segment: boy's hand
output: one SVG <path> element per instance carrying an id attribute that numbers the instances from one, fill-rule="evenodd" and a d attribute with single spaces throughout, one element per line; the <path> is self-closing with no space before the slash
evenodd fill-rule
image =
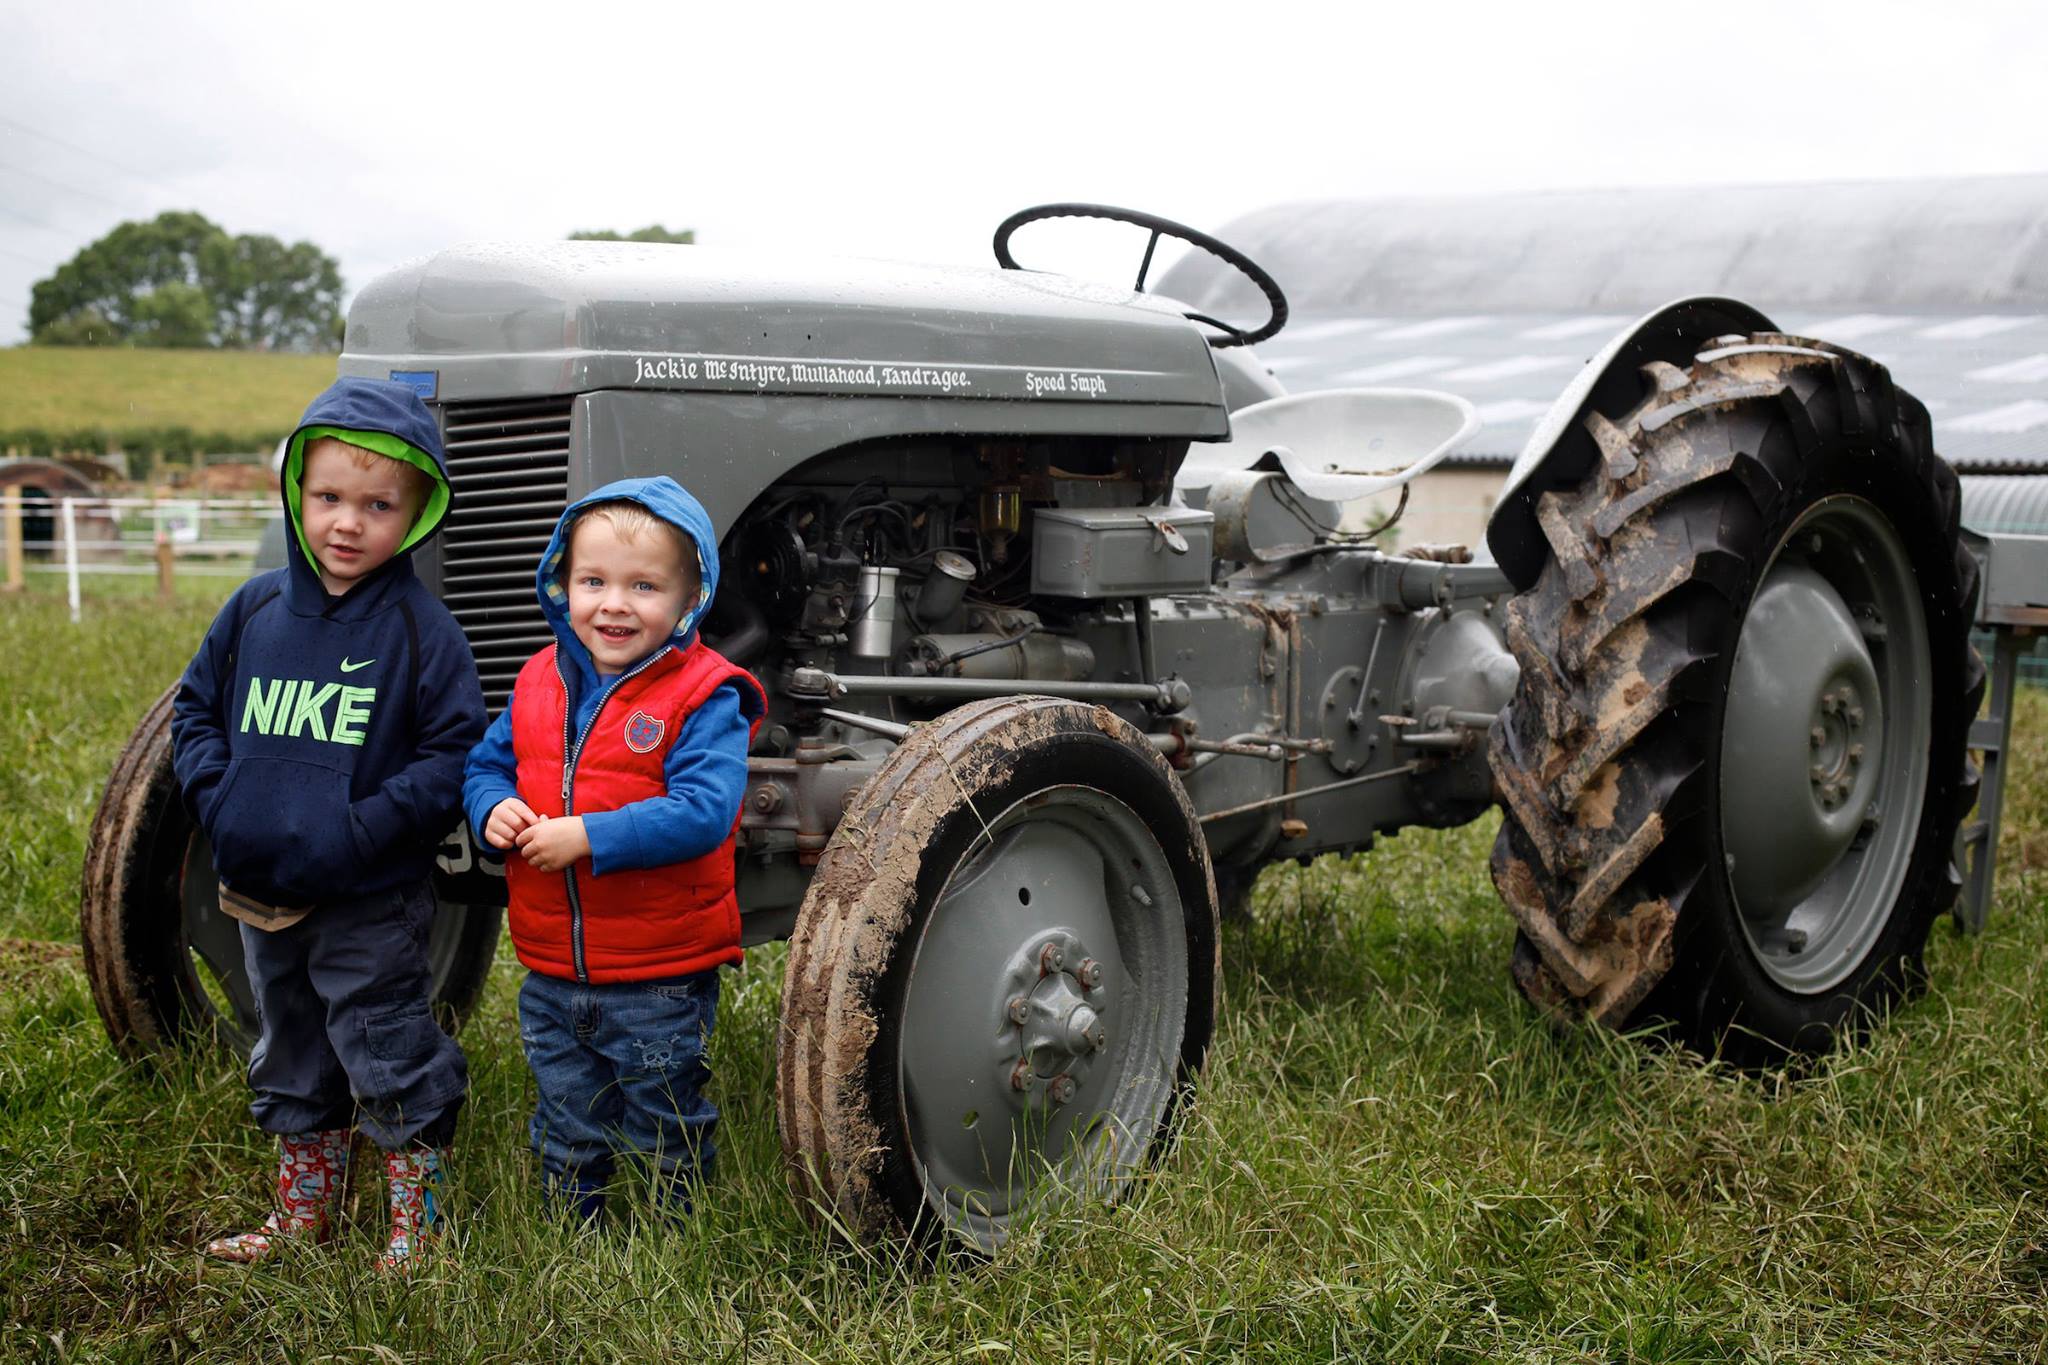
<path id="1" fill-rule="evenodd" d="M 541 819 L 520 798 L 512 797 L 499 802 L 491 811 L 484 832 L 484 840 L 493 847 L 502 850 L 512 849 L 520 833 Z"/>
<path id="2" fill-rule="evenodd" d="M 542 818 L 529 825 L 517 835 L 517 844 L 522 854 L 535 869 L 549 872 L 561 870 L 590 855 L 591 848 L 582 817 L 569 816 L 554 819 Z"/>

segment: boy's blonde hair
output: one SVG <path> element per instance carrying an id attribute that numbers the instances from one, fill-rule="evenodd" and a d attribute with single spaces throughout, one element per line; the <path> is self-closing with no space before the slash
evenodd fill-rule
<path id="1" fill-rule="evenodd" d="M 604 520 L 621 540 L 636 542 L 651 532 L 664 536 L 675 553 L 680 571 L 687 582 L 702 587 L 702 574 L 694 541 L 680 528 L 656 515 L 639 502 L 619 498 L 594 504 L 579 512 L 570 527 L 565 541 L 568 551 L 564 561 L 573 560 L 576 533 L 592 518 Z"/>
<path id="2" fill-rule="evenodd" d="M 301 470 L 310 463 L 314 453 L 323 447 L 330 446 L 340 448 L 356 468 L 369 471 L 375 467 L 374 462 L 381 460 L 396 464 L 405 471 L 405 487 L 408 496 L 417 507 L 423 507 L 431 491 L 433 480 L 425 471 L 410 463 L 351 443 L 338 437 L 322 435 L 306 443 L 301 454 Z"/>

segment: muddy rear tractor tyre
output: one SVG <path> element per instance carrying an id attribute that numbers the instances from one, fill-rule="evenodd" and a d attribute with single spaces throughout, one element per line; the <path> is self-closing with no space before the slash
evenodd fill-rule
<path id="1" fill-rule="evenodd" d="M 1212 1032 L 1219 972 L 1216 906 L 1206 843 L 1183 788 L 1134 728 L 1101 707 L 1027 696 L 964 705 L 912 733 L 864 787 L 829 841 L 799 915 L 787 965 L 778 1068 L 778 1112 L 790 1180 L 802 1207 L 860 1240 L 994 1251 L 1028 1215 L 1083 1200 L 1114 1201 L 1169 1139 Z"/>
<path id="2" fill-rule="evenodd" d="M 1583 419 L 1599 455 L 1576 486 L 1543 494 L 1537 508 L 1549 553 L 1536 584 L 1510 604 L 1506 636 L 1523 672 L 1489 751 L 1505 814 L 1492 859 L 1493 880 L 1520 926 L 1512 970 L 1524 993 L 1544 1008 L 1621 1027 L 1660 1025 L 1692 1049 L 1750 1067 L 1823 1052 L 1918 987 L 1928 928 L 1956 897 L 1952 838 L 1976 791 L 1965 742 L 1984 676 L 1967 636 L 1977 589 L 1977 566 L 1958 541 L 1958 481 L 1934 452 L 1926 410 L 1871 360 L 1815 341 L 1760 335 L 1716 340 L 1685 369 L 1653 362 L 1635 408 Z"/>
<path id="3" fill-rule="evenodd" d="M 110 1039 L 120 1054 L 137 1061 L 157 1049 L 190 1038 L 210 1038 L 246 1057 L 258 1033 L 254 1006 L 243 963 L 239 923 L 220 912 L 210 849 L 180 800 L 171 762 L 170 716 L 175 684 L 150 709 L 115 762 L 89 832 L 81 897 L 81 932 L 90 989 Z M 491 966 L 503 917 L 499 908 L 443 902 L 429 938 L 436 1016 L 452 1032 L 474 1004 Z"/>

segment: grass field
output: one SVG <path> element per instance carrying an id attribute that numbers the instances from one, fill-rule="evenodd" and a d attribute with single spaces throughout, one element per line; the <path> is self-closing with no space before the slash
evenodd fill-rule
<path id="1" fill-rule="evenodd" d="M 334 380 L 337 360 L 333 354 L 288 354 L 234 351 L 22 346 L 0 349 L 0 434 L 39 431 L 57 435 L 100 430 L 117 440 L 131 433 L 156 433 L 176 428 L 227 435 L 243 450 L 265 449 L 291 430 L 310 399 Z"/>
<path id="2" fill-rule="evenodd" d="M 1227 1006 L 1198 1101 L 1179 1144 L 1122 1208 L 1066 1215 L 1026 1232 L 989 1265 L 949 1260 L 929 1269 L 845 1246 L 805 1225 L 782 1180 L 773 1115 L 772 1060 L 782 952 L 764 949 L 728 979 L 713 1051 L 725 1121 L 721 1175 L 691 1227 L 572 1235 L 539 1219 L 521 1131 L 530 1094 L 512 1015 L 516 971 L 507 952 L 464 1038 L 474 1082 L 452 1183 L 461 1236 L 451 1259 L 414 1283 L 384 1283 L 369 1268 L 380 1230 L 371 1207 L 340 1243 L 249 1272 L 201 1265 L 197 1245 L 262 1216 L 271 1153 L 250 1123 L 236 1066 L 200 1052 L 132 1068 L 112 1055 L 68 943 L 73 940 L 81 840 L 109 760 L 144 704 L 178 671 L 210 613 L 198 589 L 171 611 L 96 593 L 74 629 L 53 592 L 0 602 L 0 788 L 8 799 L 1 872 L 0 1019 L 0 1359 L 839 1360 L 1642 1360 L 2041 1359 L 2048 1331 L 2048 697 L 2030 695 L 2021 718 L 1997 906 L 1983 938 L 1933 934 L 1930 993 L 1809 1076 L 1746 1078 L 1593 1031 L 1552 1036 L 1513 993 L 1504 966 L 1512 933 L 1484 872 L 1493 823 L 1390 840 L 1367 857 L 1269 873 L 1256 892 L 1254 921 L 1226 933 Z"/>

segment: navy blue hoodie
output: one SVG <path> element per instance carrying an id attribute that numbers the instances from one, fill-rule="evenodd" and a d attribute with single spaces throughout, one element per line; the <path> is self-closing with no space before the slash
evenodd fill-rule
<path id="1" fill-rule="evenodd" d="M 343 377 L 312 403 L 287 445 L 281 480 L 289 537 L 285 567 L 249 579 L 224 605 L 184 675 L 173 709 L 174 768 L 187 804 L 208 834 L 220 878 L 238 891 L 283 906 L 343 900 L 418 882 L 429 874 L 436 849 L 458 816 L 464 756 L 483 733 L 485 712 L 474 660 L 455 620 L 415 575 L 409 553 L 439 530 L 451 499 L 443 452 L 434 419 L 411 387 L 385 381 Z M 300 523 L 299 488 L 307 442 L 327 434 L 404 461 L 431 475 L 431 492 L 397 554 L 339 596 L 328 594 Z"/>

